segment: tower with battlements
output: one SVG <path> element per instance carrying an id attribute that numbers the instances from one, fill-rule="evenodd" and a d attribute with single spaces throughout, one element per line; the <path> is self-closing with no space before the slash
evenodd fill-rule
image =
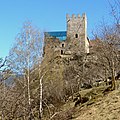
<path id="1" fill-rule="evenodd" d="M 89 43 L 87 35 L 87 19 L 86 14 L 84 14 L 81 16 L 78 14 L 77 16 L 73 14 L 71 17 L 67 14 L 66 18 L 67 24 L 67 38 L 70 39 L 73 45 L 73 47 L 78 47 L 78 48 L 81 52 L 88 53 L 89 53 Z"/>
<path id="2" fill-rule="evenodd" d="M 78 15 L 74 15 L 74 14 L 71 16 L 67 14 L 66 16 L 67 30 L 67 31 L 48 32 L 45 32 L 45 41 L 44 54 L 49 54 L 48 52 L 50 51 L 54 53 L 57 53 L 55 54 L 62 57 L 66 57 L 72 55 L 72 53 L 80 52 L 85 53 L 89 53 L 89 41 L 87 35 L 87 19 L 86 14 L 83 14 L 81 17 L 78 13 Z"/>

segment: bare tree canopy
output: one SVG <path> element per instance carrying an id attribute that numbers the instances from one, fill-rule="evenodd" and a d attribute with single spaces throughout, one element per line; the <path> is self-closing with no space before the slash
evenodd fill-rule
<path id="1" fill-rule="evenodd" d="M 17 35 L 15 43 L 13 47 L 10 51 L 9 56 L 9 64 L 12 70 L 19 73 L 24 71 L 28 66 L 28 62 L 27 60 L 29 56 L 29 67 L 32 68 L 33 66 L 33 64 L 37 64 L 38 60 L 42 58 L 43 40 L 39 30 L 37 28 L 33 27 L 31 23 L 29 22 L 25 22 L 23 25 L 23 27 L 20 33 Z"/>

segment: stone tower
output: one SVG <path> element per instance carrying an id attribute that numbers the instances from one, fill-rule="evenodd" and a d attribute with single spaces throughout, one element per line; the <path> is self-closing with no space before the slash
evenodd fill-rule
<path id="1" fill-rule="evenodd" d="M 73 14 L 71 18 L 67 13 L 66 19 L 67 21 L 67 38 L 70 39 L 71 43 L 72 41 L 71 45 L 74 49 L 75 47 L 81 51 L 85 53 L 89 53 L 89 42 L 87 38 L 87 18 L 85 12 L 81 17 L 79 14 L 76 16 Z"/>

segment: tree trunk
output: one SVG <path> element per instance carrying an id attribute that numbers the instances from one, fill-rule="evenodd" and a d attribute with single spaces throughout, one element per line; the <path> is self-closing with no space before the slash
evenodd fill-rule
<path id="1" fill-rule="evenodd" d="M 112 58 L 112 87 L 111 85 L 113 91 L 114 89 L 115 91 L 115 71 L 114 62 Z"/>
<path id="2" fill-rule="evenodd" d="M 24 120 L 26 120 L 26 102 L 27 104 L 26 97 L 26 85 L 27 87 L 26 83 L 25 74 L 24 72 L 24 95 L 23 93 L 24 99 L 24 118 L 23 116 Z"/>
<path id="3" fill-rule="evenodd" d="M 27 85 L 28 99 L 28 104 L 29 118 L 31 120 L 32 119 L 32 115 L 31 106 L 31 101 L 30 88 L 30 74 L 29 61 L 30 63 L 29 58 L 29 53 L 28 55 L 28 59 L 27 57 L 28 60 L 28 64 L 27 73 L 28 71 L 27 76 Z"/>
<path id="4" fill-rule="evenodd" d="M 40 100 L 39 113 L 39 118 L 42 119 L 42 83 L 43 75 L 40 79 L 39 83 L 40 91 Z"/>

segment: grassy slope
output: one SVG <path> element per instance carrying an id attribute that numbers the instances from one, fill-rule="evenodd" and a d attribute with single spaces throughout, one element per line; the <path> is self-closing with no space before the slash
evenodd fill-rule
<path id="1" fill-rule="evenodd" d="M 102 97 L 101 97 L 95 101 L 92 105 L 82 107 L 81 110 L 79 110 L 78 116 L 74 119 L 72 120 L 120 120 L 120 91 L 118 90 L 114 90 L 116 91 L 112 91 L 108 94 Z"/>
<path id="2" fill-rule="evenodd" d="M 72 101 L 68 101 L 65 105 L 61 107 L 61 112 L 62 110 L 60 117 L 58 117 L 55 119 L 52 120 L 70 120 L 70 118 L 65 117 L 67 116 L 66 114 L 70 115 L 71 113 L 72 117 L 72 120 L 120 120 L 120 89 L 112 91 L 104 95 L 103 92 L 104 91 L 106 87 L 96 87 L 91 89 L 79 91 L 82 96 L 87 96 L 91 99 L 89 101 L 79 106 L 75 107 L 74 106 L 74 102 Z"/>

